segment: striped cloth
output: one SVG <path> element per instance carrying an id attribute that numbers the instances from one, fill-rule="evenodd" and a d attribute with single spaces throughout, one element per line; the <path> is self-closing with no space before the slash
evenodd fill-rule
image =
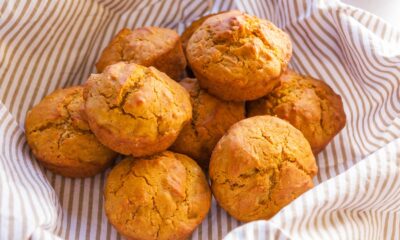
<path id="1" fill-rule="evenodd" d="M 289 66 L 299 72 L 323 79 L 343 98 L 347 120 L 347 126 L 317 158 L 320 171 L 315 180 L 317 186 L 300 197 L 269 221 L 259 221 L 243 225 L 229 216 L 213 201 L 210 213 L 193 234 L 191 239 L 322 239 L 400 239 L 400 36 L 400 32 L 370 13 L 345 5 L 338 1 L 246 0 L 184 1 L 164 0 L 102 0 L 73 1 L 49 0 L 0 0 L 0 235 L 0 239 L 121 239 L 113 227 L 108 223 L 104 213 L 102 192 L 107 171 L 92 178 L 80 179 L 63 178 L 43 169 L 34 159 L 24 137 L 24 121 L 27 110 L 55 89 L 83 83 L 95 69 L 94 65 L 101 51 L 115 34 L 123 27 L 135 28 L 145 25 L 153 25 L 177 29 L 180 33 L 187 24 L 202 15 L 230 9 L 238 9 L 270 20 L 290 34 L 293 42 L 294 54 Z"/>

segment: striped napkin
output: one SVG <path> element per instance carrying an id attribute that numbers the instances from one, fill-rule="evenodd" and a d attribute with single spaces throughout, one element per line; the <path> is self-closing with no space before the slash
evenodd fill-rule
<path id="1" fill-rule="evenodd" d="M 342 96 L 347 116 L 347 126 L 317 158 L 320 171 L 315 180 L 316 187 L 304 194 L 270 220 L 253 222 L 244 225 L 232 218 L 213 201 L 210 213 L 193 234 L 191 239 L 314 239 L 400 239 L 400 32 L 374 15 L 333 0 L 280 0 L 230 0 L 198 1 L 150 0 L 89 0 L 85 1 L 37 0 L 0 1 L 0 235 L 0 239 L 122 239 L 108 222 L 104 214 L 102 189 L 108 172 L 87 179 L 72 179 L 60 177 L 44 169 L 36 162 L 28 148 L 24 135 L 24 121 L 27 110 L 55 89 L 84 83 L 90 73 L 95 72 L 94 65 L 101 51 L 115 34 L 123 27 L 135 28 L 146 25 L 153 25 L 177 29 L 180 33 L 192 21 L 202 15 L 232 9 L 237 9 L 272 21 L 291 36 L 294 54 L 289 66 L 298 72 L 322 79 Z"/>

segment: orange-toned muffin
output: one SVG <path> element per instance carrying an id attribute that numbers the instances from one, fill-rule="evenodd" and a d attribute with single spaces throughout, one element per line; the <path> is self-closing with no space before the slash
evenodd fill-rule
<path id="1" fill-rule="evenodd" d="M 195 161 L 184 155 L 167 151 L 144 159 L 137 159 L 127 158 L 118 164 L 110 173 L 107 179 L 104 193 L 105 199 L 105 209 L 108 219 L 120 234 L 130 239 L 169 239 L 174 240 L 187 239 L 208 213 L 211 202 L 211 193 L 205 175 Z"/>
<path id="2" fill-rule="evenodd" d="M 289 70 L 280 77 L 280 85 L 266 96 L 257 100 L 248 103 L 248 116 L 263 115 L 275 115 L 290 122 L 291 124 L 302 132 L 311 145 L 314 154 L 318 154 L 346 124 L 346 116 L 343 109 L 343 104 L 340 96 L 335 93 L 327 84 L 320 80 L 317 80 L 309 76 L 304 76 Z"/>
<path id="3" fill-rule="evenodd" d="M 103 51 L 96 65 L 98 71 L 102 72 L 106 66 L 122 61 L 126 62 L 139 64 L 145 66 L 152 66 L 165 73 L 173 79 L 178 80 L 182 72 L 186 66 L 186 61 L 178 34 L 174 30 L 156 27 L 144 27 L 133 30 L 125 28 L 120 31 Z"/>
<path id="4" fill-rule="evenodd" d="M 200 27 L 202 23 L 210 17 L 214 16 L 215 15 L 223 13 L 224 12 L 220 12 L 220 13 L 205 15 L 207 16 L 203 16 L 196 20 L 192 22 L 190 26 L 186 28 L 184 32 L 182 33 L 181 38 L 182 46 L 185 52 L 187 44 L 190 38 L 196 30 Z"/>
<path id="5" fill-rule="evenodd" d="M 193 112 L 192 111 L 193 118 L 190 124 L 185 125 L 171 148 L 173 151 L 185 154 L 194 159 L 198 162 L 200 166 L 206 169 L 208 168 L 210 156 L 213 149 L 218 141 L 225 133 L 231 125 L 245 118 L 245 110 L 243 102 L 229 102 L 221 100 L 209 94 L 200 88 L 196 79 L 186 78 L 179 83 L 186 88 L 190 94 Z"/>
<path id="6" fill-rule="evenodd" d="M 285 121 L 271 116 L 257 116 L 240 121 L 233 125 L 217 144 L 212 154 L 209 173 L 211 180 L 213 194 L 220 205 L 232 216 L 241 221 L 248 221 L 271 218 L 281 209 L 307 190 L 313 187 L 312 178 L 317 174 L 317 166 L 309 144 L 300 131 L 295 128 Z"/>
<path id="7" fill-rule="evenodd" d="M 28 143 L 34 155 L 48 170 L 67 177 L 87 177 L 92 176 L 100 172 L 110 165 L 113 159 L 117 154 L 100 143 L 90 129 L 82 113 L 84 104 L 83 97 L 83 86 L 77 86 L 64 89 L 57 90 L 43 99 L 40 103 L 33 107 L 27 114 L 25 126 L 25 132 Z"/>
<path id="8" fill-rule="evenodd" d="M 85 85 L 84 97 L 85 101 L 85 111 L 90 127 L 101 143 L 120 153 L 137 157 L 149 155 L 166 150 L 175 140 L 183 126 L 191 120 L 192 112 L 189 94 L 183 87 L 163 73 L 152 67 L 147 68 L 137 64 L 120 62 L 109 66 L 100 74 L 92 74 Z"/>
<path id="9" fill-rule="evenodd" d="M 201 87 L 206 89 L 211 93 L 225 100 L 241 101 L 248 100 L 253 100 L 263 96 L 270 92 L 278 83 L 277 79 L 286 69 L 292 53 L 292 46 L 289 36 L 269 21 L 260 19 L 237 11 L 231 11 L 210 17 L 203 22 L 190 38 L 186 50 L 186 55 L 192 70 L 199 81 Z"/>

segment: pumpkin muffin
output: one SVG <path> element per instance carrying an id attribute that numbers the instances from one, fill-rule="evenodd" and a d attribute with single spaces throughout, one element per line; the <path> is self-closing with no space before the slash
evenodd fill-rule
<path id="1" fill-rule="evenodd" d="M 269 94 L 261 99 L 254 101 L 248 103 L 248 112 L 249 116 L 262 115 L 275 115 L 290 122 L 291 124 L 302 132 L 311 145 L 314 154 L 319 154 L 333 138 L 345 126 L 346 120 L 346 116 L 343 109 L 343 104 L 340 96 L 335 93 L 326 83 L 308 76 L 303 76 L 293 71 L 288 71 L 280 77 L 280 85 Z"/>
<path id="2" fill-rule="evenodd" d="M 212 154 L 209 171 L 213 193 L 220 206 L 237 219 L 244 222 L 262 219 L 269 219 L 281 209 L 307 190 L 313 187 L 312 178 L 317 174 L 317 166 L 309 144 L 300 131 L 295 128 L 285 121 L 271 116 L 257 116 L 240 121 L 233 125 L 217 144 Z"/>
<path id="3" fill-rule="evenodd" d="M 57 90 L 46 97 L 29 111 L 26 118 L 25 129 L 27 141 L 34 155 L 42 165 L 51 171 L 67 177 L 87 177 L 92 176 L 100 172 L 110 165 L 117 154 L 100 143 L 90 129 L 88 124 L 82 115 L 84 103 L 83 98 L 83 86 L 77 86 L 64 89 Z"/>
<path id="4" fill-rule="evenodd" d="M 213 149 L 218 141 L 233 124 L 245 118 L 245 110 L 243 102 L 229 102 L 221 100 L 209 94 L 200 88 L 196 79 L 186 78 L 179 83 L 187 89 L 190 94 L 193 112 L 192 113 L 193 117 L 191 123 L 186 125 L 182 130 L 171 148 L 173 151 L 185 154 L 197 161 L 200 166 L 204 169 L 208 168 L 210 156 Z"/>
<path id="5" fill-rule="evenodd" d="M 292 53 L 292 46 L 289 36 L 269 21 L 260 19 L 237 11 L 232 11 L 215 15 L 206 19 L 190 38 L 186 49 L 186 53 L 190 66 L 199 82 L 201 87 L 206 89 L 212 94 L 222 99 L 236 101 L 253 100 L 268 94 L 278 83 L 277 79 L 286 69 Z"/>
<path id="6" fill-rule="evenodd" d="M 178 34 L 173 30 L 164 28 L 152 27 L 144 27 L 132 30 L 124 28 L 113 38 L 111 42 L 103 51 L 96 65 L 98 72 L 102 72 L 106 66 L 122 61 L 126 62 L 139 64 L 145 66 L 152 66 L 165 73 L 173 79 L 178 80 L 182 72 L 186 66 L 186 61 Z"/>
<path id="7" fill-rule="evenodd" d="M 118 164 L 110 173 L 107 179 L 104 193 L 105 199 L 105 209 L 108 219 L 120 234 L 130 239 L 187 239 L 208 213 L 211 202 L 211 193 L 205 176 L 200 167 L 188 156 L 166 151 L 156 155 L 140 159 L 127 158 Z"/>
<path id="8" fill-rule="evenodd" d="M 163 73 L 152 67 L 147 68 L 133 63 L 120 62 L 106 68 L 102 74 L 92 74 L 85 85 L 84 97 L 85 101 L 85 111 L 90 127 L 100 142 L 117 152 L 137 157 L 149 155 L 166 150 L 175 140 L 183 126 L 191 120 L 192 112 L 189 95 L 183 87 Z"/>

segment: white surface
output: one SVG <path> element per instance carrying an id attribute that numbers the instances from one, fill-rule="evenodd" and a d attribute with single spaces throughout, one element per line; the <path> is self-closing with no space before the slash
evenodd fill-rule
<path id="1" fill-rule="evenodd" d="M 382 18 L 396 27 L 400 29 L 400 13 L 399 15 L 400 7 L 400 0 L 342 0 L 342 2 L 349 4 L 368 11 Z"/>

